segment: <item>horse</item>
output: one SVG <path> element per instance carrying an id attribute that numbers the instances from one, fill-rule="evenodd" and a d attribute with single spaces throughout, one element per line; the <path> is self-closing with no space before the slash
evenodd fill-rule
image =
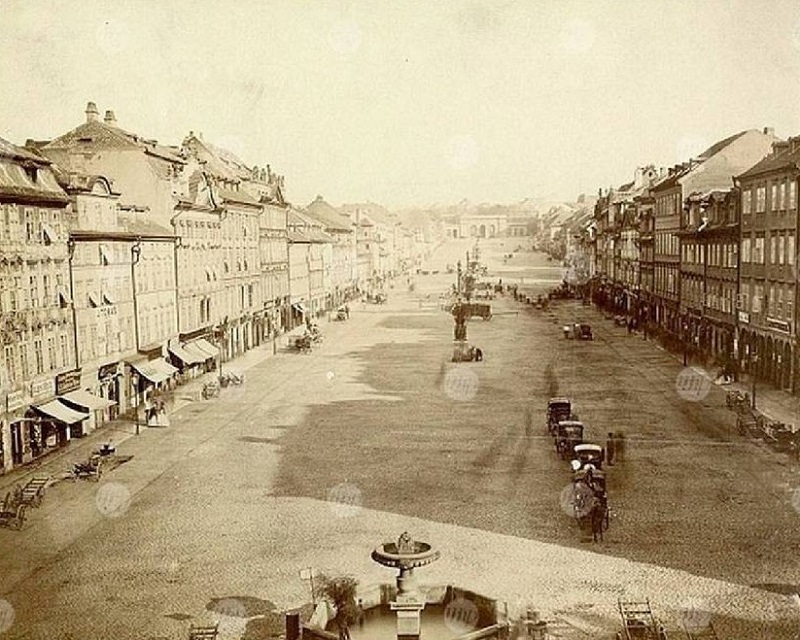
<path id="1" fill-rule="evenodd" d="M 573 504 L 575 516 L 581 529 L 584 529 L 585 525 L 589 524 L 592 534 L 593 542 L 603 541 L 603 531 L 607 505 L 607 501 L 604 495 L 600 495 L 590 486 L 582 480 L 575 481 L 574 500 Z"/>

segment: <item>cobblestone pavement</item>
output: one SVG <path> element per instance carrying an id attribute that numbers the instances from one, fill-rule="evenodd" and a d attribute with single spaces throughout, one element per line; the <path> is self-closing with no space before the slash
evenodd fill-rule
<path id="1" fill-rule="evenodd" d="M 534 406 L 537 435 L 544 390 L 523 402 L 498 386 L 518 374 L 520 384 L 543 380 L 541 368 L 502 372 L 516 346 L 507 336 L 522 328 L 557 334 L 567 306 L 552 321 L 500 300 L 495 305 L 511 314 L 485 324 L 470 323 L 471 335 L 488 349 L 486 367 L 480 371 L 480 394 L 492 390 L 500 402 L 486 405 L 481 439 L 472 438 L 474 426 L 465 422 L 438 455 L 446 475 L 408 462 L 440 450 L 432 432 L 440 411 L 467 418 L 469 402 L 431 401 L 415 384 L 439 385 L 454 365 L 438 365 L 451 337 L 452 324 L 424 297 L 446 280 L 433 276 L 418 298 L 396 290 L 385 307 L 355 305 L 349 322 L 324 324 L 325 344 L 308 356 L 262 348 L 236 367 L 247 370 L 245 385 L 211 401 L 178 403 L 169 428 L 144 430 L 141 435 L 115 439 L 121 453 L 134 457 L 97 483 L 61 481 L 53 486 L 22 532 L 0 530 L 0 594 L 16 613 L 5 638 L 182 638 L 191 622 L 210 618 L 205 606 L 214 598 L 249 595 L 291 608 L 307 600 L 308 586 L 297 575 L 304 566 L 327 573 L 350 572 L 365 584 L 391 580 L 394 574 L 369 560 L 370 548 L 406 529 L 442 550 L 442 560 L 419 571 L 422 583 L 456 583 L 507 600 L 512 613 L 532 605 L 546 617 L 568 620 L 588 632 L 583 637 L 611 638 L 616 628 L 617 597 L 650 597 L 657 614 L 676 629 L 688 611 L 709 611 L 731 637 L 793 638 L 800 612 L 793 597 L 746 585 L 756 581 L 786 583 L 796 574 L 790 512 L 775 517 L 781 536 L 749 563 L 734 540 L 721 536 L 717 553 L 703 536 L 726 526 L 725 509 L 731 510 L 731 536 L 740 535 L 742 510 L 751 509 L 760 517 L 757 483 L 789 510 L 791 496 L 776 488 L 783 477 L 791 490 L 793 467 L 779 465 L 781 458 L 753 446 L 715 447 L 726 435 L 716 418 L 706 427 L 691 421 L 692 412 L 716 412 L 722 392 L 716 388 L 706 404 L 693 403 L 677 429 L 683 437 L 693 428 L 710 430 L 695 436 L 706 445 L 695 457 L 675 443 L 634 448 L 628 466 L 611 471 L 622 513 L 633 512 L 611 527 L 609 543 L 592 547 L 583 543 L 553 497 L 567 476 L 547 445 L 526 447 L 525 426 L 492 424 L 501 404 Z M 593 362 L 574 345 L 554 340 L 541 345 L 565 391 L 583 400 L 579 407 L 588 424 L 601 424 L 621 398 L 602 399 L 576 366 Z M 650 345 L 598 324 L 598 349 L 629 349 L 618 357 L 622 368 L 635 356 L 657 371 L 645 381 L 672 394 L 680 366 Z M 653 471 L 645 489 L 674 492 L 680 481 L 707 474 L 702 456 L 718 450 L 729 461 L 709 460 L 707 466 L 721 478 L 711 497 L 692 497 L 698 503 L 647 512 L 648 501 L 635 482 Z M 662 434 L 669 424 L 640 425 L 642 435 Z M 54 470 L 67 468 L 75 449 L 50 463 Z M 242 626 L 233 622 L 224 627 L 224 638 L 240 637 Z M 338 445 L 355 436 L 361 444 L 349 453 Z M 709 567 L 682 557 L 706 553 Z M 688 534 L 673 542 L 676 527 L 688 526 Z M 510 341 L 507 346 L 493 343 L 495 333 Z M 725 543 L 735 557 L 725 566 Z M 490 523 L 479 512 L 497 513 Z M 686 515 L 705 522 L 684 523 Z"/>

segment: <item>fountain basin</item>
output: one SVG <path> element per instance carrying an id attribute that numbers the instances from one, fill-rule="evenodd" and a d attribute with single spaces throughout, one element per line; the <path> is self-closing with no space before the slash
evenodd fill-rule
<path id="1" fill-rule="evenodd" d="M 372 552 L 371 556 L 374 561 L 384 566 L 403 569 L 409 569 L 424 566 L 437 560 L 440 556 L 440 551 L 432 549 L 430 544 L 422 542 L 412 541 L 413 548 L 409 549 L 399 549 L 397 544 L 393 542 L 387 542 L 375 548 Z"/>

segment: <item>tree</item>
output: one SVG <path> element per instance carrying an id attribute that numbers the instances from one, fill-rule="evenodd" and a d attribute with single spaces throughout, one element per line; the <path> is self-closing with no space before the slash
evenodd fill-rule
<path id="1" fill-rule="evenodd" d="M 359 619 L 359 611 L 356 601 L 357 580 L 350 576 L 329 577 L 323 574 L 319 578 L 319 590 L 321 594 L 332 602 L 336 610 L 333 621 L 337 628 L 339 640 L 350 640 L 349 626 Z"/>

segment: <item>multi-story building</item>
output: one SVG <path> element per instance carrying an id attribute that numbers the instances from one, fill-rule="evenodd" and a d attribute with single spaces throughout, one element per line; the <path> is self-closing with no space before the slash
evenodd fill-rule
<path id="1" fill-rule="evenodd" d="M 639 222 L 638 242 L 639 254 L 639 290 L 640 296 L 639 317 L 639 323 L 646 335 L 650 325 L 654 320 L 652 313 L 653 306 L 654 282 L 654 223 L 655 219 L 654 206 L 655 202 L 651 192 L 652 185 L 634 197 L 634 204 L 636 208 Z"/>
<path id="2" fill-rule="evenodd" d="M 315 218 L 294 208 L 290 208 L 288 214 L 290 269 L 290 288 L 294 312 L 291 326 L 296 326 L 305 319 L 318 317 L 327 310 L 326 284 L 330 286 L 326 273 L 331 267 L 333 238 L 323 230 L 323 224 Z"/>
<path id="3" fill-rule="evenodd" d="M 681 214 L 683 218 L 679 234 L 681 245 L 680 277 L 681 281 L 681 310 L 685 317 L 689 342 L 703 359 L 713 358 L 718 364 L 733 365 L 734 357 L 739 260 L 739 222 L 737 202 L 738 196 L 733 189 L 688 194 Z"/>
<path id="4" fill-rule="evenodd" d="M 739 330 L 739 355 L 743 365 L 779 388 L 797 392 L 800 387 L 800 363 L 798 359 L 798 272 L 797 238 L 800 231 L 800 217 L 798 213 L 798 180 L 800 176 L 800 135 L 773 145 L 773 153 L 739 176 L 737 180 L 741 193 L 741 248 Z"/>
<path id="5" fill-rule="evenodd" d="M 324 231 L 332 237 L 332 245 L 330 273 L 329 307 L 336 307 L 354 296 L 357 280 L 357 265 L 356 236 L 353 224 L 349 218 L 338 211 L 320 196 L 306 207 L 306 211 L 315 219 L 321 223 Z"/>
<path id="6" fill-rule="evenodd" d="M 690 330 L 690 326 L 697 326 L 698 317 L 687 305 L 681 305 L 680 233 L 686 220 L 682 213 L 688 196 L 692 193 L 708 193 L 715 190 L 728 190 L 732 185 L 732 177 L 751 167 L 768 153 L 775 138 L 772 129 L 757 130 L 753 129 L 740 132 L 719 141 L 688 162 L 671 168 L 666 178 L 654 185 L 652 192 L 655 200 L 654 259 L 654 295 L 655 319 L 661 327 L 673 337 L 681 340 L 687 349 L 699 346 L 699 336 Z"/>
<path id="7" fill-rule="evenodd" d="M 56 397 L 60 380 L 71 375 L 75 368 L 75 350 L 73 309 L 69 291 L 69 264 L 67 211 L 68 198 L 57 182 L 49 161 L 30 151 L 0 138 L 0 342 L 0 462 L 0 472 L 29 461 L 52 447 L 64 444 L 72 435 L 71 425 L 80 425 L 89 415 L 73 409 Z"/>
<path id="8" fill-rule="evenodd" d="M 147 391 L 158 385 L 166 385 L 176 370 L 166 362 L 169 345 L 177 343 L 179 335 L 175 287 L 175 240 L 171 231 L 177 198 L 186 197 L 187 187 L 184 171 L 186 164 L 179 151 L 120 128 L 112 111 L 107 111 L 101 122 L 96 104 L 88 102 L 85 123 L 40 147 L 41 152 L 64 170 L 87 175 L 101 175 L 113 181 L 118 192 L 121 215 L 127 218 L 126 231 L 131 234 L 151 235 L 160 240 L 141 244 L 134 253 L 132 277 L 136 325 L 133 330 L 139 355 L 128 363 L 124 378 L 130 381 L 129 397 L 135 405 Z"/>
<path id="9" fill-rule="evenodd" d="M 222 265 L 221 280 L 223 295 L 223 320 L 222 351 L 225 359 L 233 358 L 255 346 L 263 337 L 264 301 L 261 297 L 260 217 L 263 208 L 259 198 L 251 194 L 244 184 L 253 179 L 253 172 L 231 153 L 218 148 L 203 140 L 202 135 L 191 132 L 181 145 L 185 156 L 195 158 L 203 169 L 206 180 L 211 183 L 212 196 L 219 210 L 221 225 Z"/>

